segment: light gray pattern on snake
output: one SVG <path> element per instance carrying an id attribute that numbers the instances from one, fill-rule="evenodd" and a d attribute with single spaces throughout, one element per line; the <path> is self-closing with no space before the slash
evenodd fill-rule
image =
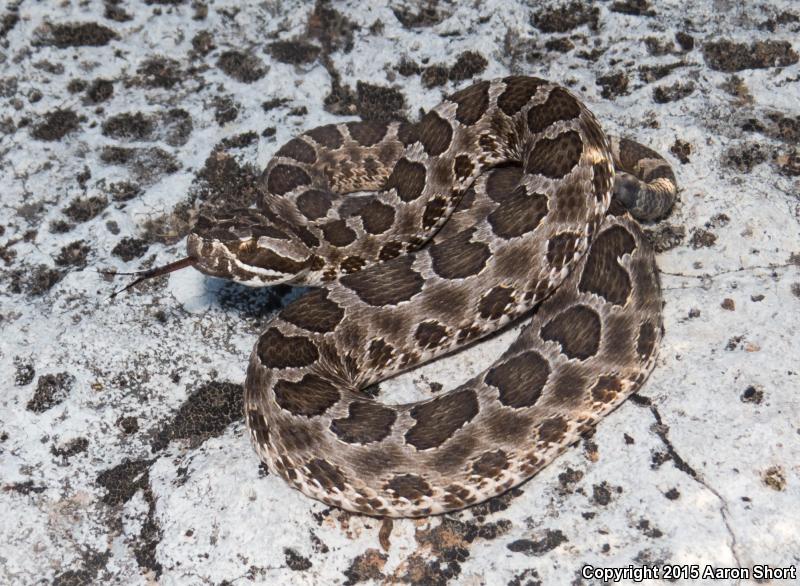
<path id="1" fill-rule="evenodd" d="M 463 508 L 501 493 L 529 478 L 640 387 L 652 368 L 662 334 L 661 293 L 653 251 L 626 207 L 640 220 L 663 216 L 673 203 L 677 186 L 671 169 L 658 154 L 629 140 L 608 140 L 593 115 L 566 89 L 537 78 L 517 76 L 476 83 L 446 98 L 417 124 L 360 122 L 319 127 L 290 140 L 276 154 L 262 176 L 259 207 L 199 221 L 187 244 L 195 267 L 206 273 L 260 286 L 283 282 L 318 287 L 286 307 L 270 320 L 253 351 L 246 380 L 245 415 L 255 448 L 270 469 L 307 495 L 334 506 L 370 515 L 416 517 Z M 481 338 L 525 313 L 534 314 L 515 342 L 487 370 L 454 389 L 422 402 L 402 405 L 385 405 L 360 392 L 367 386 Z"/>

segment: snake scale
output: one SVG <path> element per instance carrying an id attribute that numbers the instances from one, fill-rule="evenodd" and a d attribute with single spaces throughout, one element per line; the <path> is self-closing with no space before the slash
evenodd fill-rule
<path id="1" fill-rule="evenodd" d="M 416 123 L 354 122 L 318 127 L 293 138 L 279 149 L 259 180 L 258 207 L 200 218 L 188 241 L 188 264 L 207 274 L 259 287 L 282 283 L 313 287 L 270 319 L 252 353 L 245 386 L 245 418 L 255 449 L 271 471 L 310 497 L 361 514 L 414 518 L 463 508 L 499 494 L 531 477 L 641 386 L 651 370 L 662 334 L 661 294 L 654 254 L 636 220 L 658 219 L 670 209 L 677 189 L 674 174 L 662 156 L 628 139 L 607 139 L 592 113 L 567 89 L 534 77 L 514 76 L 476 83 L 448 97 Z M 368 386 L 487 336 L 523 314 L 533 315 L 516 340 L 488 369 L 456 388 L 413 404 L 385 405 L 361 391 Z"/>

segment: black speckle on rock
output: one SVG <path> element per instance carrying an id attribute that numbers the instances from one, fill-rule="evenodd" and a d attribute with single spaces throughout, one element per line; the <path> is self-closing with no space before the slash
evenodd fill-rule
<path id="1" fill-rule="evenodd" d="M 14 358 L 15 374 L 14 384 L 17 386 L 24 386 L 31 383 L 35 376 L 35 369 L 33 363 L 29 361 L 25 361 L 19 358 Z"/>
<path id="2" fill-rule="evenodd" d="M 142 190 L 140 186 L 134 183 L 127 181 L 114 182 L 107 187 L 113 201 L 120 202 L 129 201 L 142 193 Z"/>
<path id="3" fill-rule="evenodd" d="M 638 67 L 639 77 L 643 82 L 648 83 L 652 82 L 667 76 L 673 71 L 678 68 L 686 66 L 686 63 L 680 61 L 671 63 L 654 65 L 642 65 Z"/>
<path id="4" fill-rule="evenodd" d="M 86 260 L 88 255 L 91 250 L 90 246 L 80 239 L 62 247 L 58 255 L 55 259 L 55 265 L 62 267 L 67 267 L 84 268 L 87 264 Z"/>
<path id="5" fill-rule="evenodd" d="M 155 460 L 136 460 L 132 461 L 126 459 L 121 464 L 100 473 L 95 482 L 107 491 L 102 499 L 103 503 L 112 506 L 119 506 L 129 501 L 138 491 L 147 487 L 149 482 L 149 468 Z"/>
<path id="6" fill-rule="evenodd" d="M 215 145 L 214 150 L 224 150 L 244 148 L 258 142 L 258 133 L 251 131 L 225 138 Z"/>
<path id="7" fill-rule="evenodd" d="M 353 49 L 354 32 L 360 30 L 359 26 L 330 6 L 329 2 L 319 1 L 315 3 L 314 10 L 309 16 L 307 26 L 307 33 L 309 37 L 318 39 L 322 45 L 324 54 L 327 55 L 338 50 L 348 53 Z"/>
<path id="8" fill-rule="evenodd" d="M 86 93 L 87 100 L 92 103 L 100 103 L 107 100 L 113 95 L 114 89 L 113 83 L 109 80 L 99 78 L 94 80 L 93 80 Z"/>
<path id="9" fill-rule="evenodd" d="M 180 67 L 180 63 L 176 60 L 160 56 L 155 56 L 147 59 L 142 62 L 137 70 L 140 79 L 140 83 L 146 87 L 170 89 L 183 80 L 185 76 Z"/>
<path id="10" fill-rule="evenodd" d="M 245 83 L 252 83 L 262 78 L 267 73 L 268 69 L 260 58 L 251 54 L 233 50 L 229 50 L 221 54 L 217 61 L 217 65 L 225 74 L 238 81 Z"/>
<path id="11" fill-rule="evenodd" d="M 760 404 L 763 400 L 764 395 L 763 391 L 759 390 L 754 386 L 750 385 L 745 389 L 740 398 L 742 402 L 752 403 L 756 404 Z"/>
<path id="12" fill-rule="evenodd" d="M 138 182 L 147 185 L 154 183 L 164 175 L 173 173 L 180 169 L 180 165 L 172 154 L 158 147 L 142 148 L 128 148 L 113 146 L 106 146 L 101 150 L 100 159 L 105 163 L 125 166 L 129 168 Z"/>
<path id="13" fill-rule="evenodd" d="M 656 527 L 651 526 L 650 521 L 646 519 L 642 519 L 637 523 L 637 528 L 646 536 L 653 539 L 663 537 L 663 532 Z"/>
<path id="14" fill-rule="evenodd" d="M 40 486 L 34 485 L 33 481 L 27 480 L 29 481 L 17 482 L 3 485 L 3 491 L 12 491 L 22 495 L 39 494 L 47 490 L 47 486 Z"/>
<path id="15" fill-rule="evenodd" d="M 571 2 L 567 5 L 545 9 L 531 15 L 531 24 L 543 32 L 550 33 L 564 33 L 583 25 L 588 25 L 590 30 L 596 32 L 599 28 L 599 8 L 588 3 L 576 2 Z"/>
<path id="16" fill-rule="evenodd" d="M 419 64 L 409 58 L 404 56 L 399 63 L 395 68 L 397 72 L 404 77 L 408 77 L 412 75 L 417 75 L 421 73 L 422 69 Z"/>
<path id="17" fill-rule="evenodd" d="M 271 98 L 270 100 L 264 101 L 261 105 L 262 109 L 266 112 L 282 106 L 288 103 L 290 101 L 285 98 Z"/>
<path id="18" fill-rule="evenodd" d="M 87 86 L 87 82 L 84 80 L 75 78 L 69 81 L 67 85 L 67 91 L 71 93 L 78 93 L 84 90 Z"/>
<path id="19" fill-rule="evenodd" d="M 630 15 L 652 17 L 656 16 L 656 12 L 652 8 L 648 0 L 623 0 L 613 2 L 609 8 L 610 11 L 613 12 Z"/>
<path id="20" fill-rule="evenodd" d="M 694 37 L 687 33 L 680 31 L 676 33 L 675 38 L 682 50 L 687 52 L 693 50 L 695 45 L 695 41 Z"/>
<path id="21" fill-rule="evenodd" d="M 64 401 L 69 394 L 75 381 L 73 376 L 65 372 L 54 374 L 49 374 L 40 376 L 33 396 L 26 406 L 27 409 L 35 413 L 42 413 Z"/>
<path id="22" fill-rule="evenodd" d="M 169 145 L 175 147 L 185 145 L 193 129 L 193 122 L 190 114 L 186 110 L 179 108 L 174 108 L 161 115 L 160 120 L 160 127 L 157 134 Z"/>
<path id="23" fill-rule="evenodd" d="M 799 58 L 788 41 L 757 41 L 749 44 L 743 43 L 737 43 L 727 39 L 704 43 L 702 48 L 705 61 L 714 70 L 726 72 L 733 72 L 748 69 L 755 69 L 775 67 L 785 67 L 797 63 Z"/>
<path id="24" fill-rule="evenodd" d="M 785 153 L 776 154 L 775 161 L 778 167 L 778 171 L 783 175 L 790 177 L 796 177 L 800 176 L 800 150 L 795 149 Z"/>
<path id="25" fill-rule="evenodd" d="M 321 49 L 316 45 L 304 41 L 296 40 L 294 41 L 278 41 L 268 44 L 268 50 L 271 56 L 280 62 L 295 65 L 313 63 L 318 57 Z"/>
<path id="26" fill-rule="evenodd" d="M 737 170 L 742 173 L 750 173 L 755 166 L 762 163 L 768 159 L 770 155 L 766 147 L 759 143 L 749 142 L 745 142 L 729 147 L 723 154 L 721 162 L 723 166 L 729 167 Z"/>
<path id="27" fill-rule="evenodd" d="M 9 290 L 13 293 L 18 294 L 23 293 L 30 296 L 39 296 L 44 294 L 64 278 L 65 273 L 61 270 L 54 269 L 43 264 L 32 266 L 25 266 L 18 268 L 11 272 Z"/>
<path id="28" fill-rule="evenodd" d="M 694 249 L 704 248 L 713 246 L 717 239 L 717 236 L 712 232 L 702 229 L 696 229 L 693 233 L 691 239 L 690 237 L 689 245 Z"/>
<path id="29" fill-rule="evenodd" d="M 529 539 L 522 539 L 511 542 L 506 546 L 510 551 L 531 556 L 540 556 L 554 549 L 563 543 L 568 541 L 567 537 L 559 530 L 549 530 L 548 528 L 540 539 L 533 540 Z"/>
<path id="30" fill-rule="evenodd" d="M 686 230 L 684 226 L 667 224 L 661 224 L 653 229 L 646 229 L 645 233 L 650 241 L 653 245 L 656 252 L 661 253 L 675 248 L 683 242 L 686 236 Z"/>
<path id="31" fill-rule="evenodd" d="M 126 22 L 132 20 L 133 17 L 113 0 L 105 1 L 105 8 L 104 17 L 115 22 Z"/>
<path id="32" fill-rule="evenodd" d="M 79 127 L 79 117 L 74 111 L 66 109 L 58 109 L 53 111 L 46 113 L 41 121 L 32 128 L 31 135 L 36 139 L 46 141 L 54 141 L 59 140 Z"/>
<path id="33" fill-rule="evenodd" d="M 111 117 L 104 122 L 102 126 L 102 135 L 118 139 L 138 141 L 148 139 L 152 137 L 155 127 L 155 123 L 152 117 L 139 112 L 132 113 L 128 112 L 119 114 Z"/>
<path id="34" fill-rule="evenodd" d="M 213 36 L 209 31 L 204 30 L 199 32 L 192 38 L 191 43 L 194 51 L 201 55 L 206 55 L 214 49 L 215 47 Z"/>
<path id="35" fill-rule="evenodd" d="M 675 488 L 671 488 L 665 493 L 664 494 L 665 497 L 670 500 L 677 500 L 680 496 L 680 492 Z"/>
<path id="36" fill-rule="evenodd" d="M 215 437 L 223 433 L 230 424 L 242 418 L 243 404 L 243 390 L 241 385 L 213 381 L 205 384 L 187 398 L 172 421 L 158 432 L 151 445 L 154 452 L 163 449 L 174 439 L 187 439 L 192 447 L 197 447 L 210 437 Z"/>
<path id="37" fill-rule="evenodd" d="M 664 39 L 657 37 L 651 36 L 643 39 L 646 48 L 649 54 L 653 56 L 662 56 L 673 52 L 675 50 L 673 41 Z"/>
<path id="38" fill-rule="evenodd" d="M 138 419 L 134 416 L 125 416 L 118 419 L 116 423 L 123 432 L 124 433 L 129 435 L 137 432 L 139 429 Z"/>
<path id="39" fill-rule="evenodd" d="M 310 569 L 312 566 L 312 562 L 307 558 L 300 555 L 293 549 L 288 547 L 283 550 L 287 566 L 294 571 L 304 571 Z"/>
<path id="40" fill-rule="evenodd" d="M 417 11 L 412 11 L 411 9 L 402 7 L 392 8 L 393 13 L 399 22 L 406 28 L 412 28 L 429 27 L 438 24 L 444 19 L 446 15 L 438 11 L 436 5 L 436 1 L 419 6 Z"/>
<path id="41" fill-rule="evenodd" d="M 103 211 L 108 205 L 108 200 L 103 196 L 92 196 L 84 198 L 80 197 L 72 200 L 69 204 L 63 211 L 64 215 L 73 221 L 79 223 L 87 221 L 95 217 Z"/>
<path id="42" fill-rule="evenodd" d="M 603 482 L 602 484 L 598 485 L 593 485 L 592 500 L 596 503 L 600 505 L 604 506 L 608 505 L 611 501 L 611 492 L 607 483 Z"/>
<path id="43" fill-rule="evenodd" d="M 480 53 L 473 51 L 465 51 L 460 54 L 453 66 L 449 69 L 448 76 L 451 81 L 458 81 L 470 79 L 477 75 L 483 73 L 488 65 L 488 61 Z"/>
<path id="44" fill-rule="evenodd" d="M 449 73 L 448 68 L 443 65 L 432 65 L 424 70 L 421 77 L 421 81 L 424 87 L 429 89 L 438 86 L 444 85 L 449 80 Z"/>
<path id="45" fill-rule="evenodd" d="M 568 52 L 575 48 L 575 44 L 569 39 L 565 37 L 557 38 L 549 39 L 545 42 L 544 46 L 546 50 L 551 51 L 557 52 L 564 53 Z"/>
<path id="46" fill-rule="evenodd" d="M 38 30 L 33 44 L 37 46 L 50 45 L 61 48 L 88 46 L 104 46 L 117 37 L 116 33 L 111 29 L 97 23 L 89 22 L 86 23 L 46 24 Z"/>
<path id="47" fill-rule="evenodd" d="M 107 550 L 103 552 L 98 552 L 90 548 L 80 550 L 80 554 L 81 558 L 79 562 L 73 562 L 74 566 L 80 566 L 65 571 L 55 576 L 52 583 L 53 586 L 77 586 L 88 584 L 97 583 L 97 577 L 100 572 L 105 569 L 108 562 L 112 554 L 111 550 Z"/>
<path id="48" fill-rule="evenodd" d="M 50 232 L 54 234 L 62 234 L 66 233 L 70 231 L 74 228 L 74 224 L 69 223 L 64 220 L 59 219 L 51 222 L 49 226 Z"/>
<path id="49" fill-rule="evenodd" d="M 614 73 L 598 77 L 596 81 L 597 85 L 601 86 L 601 96 L 606 99 L 610 99 L 622 95 L 629 93 L 628 90 L 629 80 L 627 75 L 623 72 L 619 71 Z"/>
<path id="50" fill-rule="evenodd" d="M 405 106 L 404 96 L 399 90 L 373 85 L 359 81 L 356 88 L 356 105 L 358 113 L 363 120 L 386 121 L 403 119 L 403 113 Z"/>
<path id="51" fill-rule="evenodd" d="M 222 126 L 227 123 L 235 120 L 238 116 L 239 110 L 239 106 L 231 97 L 225 96 L 219 96 L 214 99 L 215 119 L 219 126 Z"/>
<path id="52" fill-rule="evenodd" d="M 83 437 L 79 437 L 71 440 L 60 446 L 53 445 L 51 448 L 51 453 L 66 460 L 73 456 L 86 451 L 89 444 L 89 440 Z"/>
<path id="53" fill-rule="evenodd" d="M 226 206 L 233 208 L 244 208 L 249 207 L 255 203 L 258 192 L 257 182 L 260 175 L 258 169 L 251 165 L 240 165 L 233 156 L 225 152 L 215 150 L 209 155 L 191 188 L 192 197 L 204 203 L 203 212 L 210 212 Z"/>
<path id="54" fill-rule="evenodd" d="M 680 100 L 688 96 L 694 92 L 695 88 L 694 82 L 690 81 L 685 83 L 677 82 L 669 86 L 660 86 L 653 89 L 653 98 L 656 103 L 662 104 Z"/>
<path id="55" fill-rule="evenodd" d="M 140 257 L 146 252 L 149 247 L 149 243 L 147 241 L 137 238 L 125 237 L 112 249 L 111 254 L 127 262 Z"/>
<path id="56" fill-rule="evenodd" d="M 683 164 L 690 162 L 689 156 L 692 151 L 692 146 L 690 143 L 676 138 L 675 142 L 673 144 L 670 148 L 670 152 Z"/>
<path id="57" fill-rule="evenodd" d="M 373 581 L 380 581 L 386 576 L 381 572 L 389 556 L 374 548 L 370 548 L 355 557 L 348 568 L 344 572 L 346 579 L 344 586 L 352 586 L 360 582 Z"/>

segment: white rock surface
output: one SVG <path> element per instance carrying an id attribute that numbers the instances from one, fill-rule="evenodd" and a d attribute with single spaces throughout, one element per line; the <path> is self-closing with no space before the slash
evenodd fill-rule
<path id="1" fill-rule="evenodd" d="M 15 0 L 0 8 L 0 519 L 0 581 L 4 584 L 338 584 L 407 582 L 417 584 L 582 584 L 581 569 L 670 564 L 727 567 L 800 565 L 800 153 L 800 67 L 797 62 L 800 9 L 790 0 L 752 6 L 737 2 L 497 2 L 339 2 L 334 3 L 148 0 L 70 2 Z M 307 499 L 259 467 L 236 407 L 249 352 L 270 311 L 295 293 L 246 290 L 183 270 L 109 301 L 118 286 L 95 269 L 137 270 L 180 258 L 190 209 L 220 201 L 224 188 L 241 197 L 253 175 L 290 136 L 320 124 L 391 112 L 413 119 L 470 78 L 532 74 L 562 82 L 584 98 L 610 133 L 627 134 L 668 156 L 683 188 L 673 215 L 655 230 L 665 295 L 666 334 L 656 370 L 639 394 L 602 422 L 595 433 L 522 487 L 485 505 L 443 517 L 394 523 L 388 541 L 380 520 L 346 514 Z M 384 399 L 430 394 L 432 382 L 448 388 L 486 365 L 514 338 L 511 331 L 473 349 L 381 385 Z M 404 106 L 358 100 L 358 83 L 392 89 Z M 223 54 L 236 50 L 261 61 L 232 72 Z M 139 166 L 117 148 L 153 150 Z M 124 181 L 137 185 L 128 200 L 112 185 Z M 344 101 L 325 105 L 333 84 L 340 87 Z M 713 41 L 743 44 L 714 51 Z"/>

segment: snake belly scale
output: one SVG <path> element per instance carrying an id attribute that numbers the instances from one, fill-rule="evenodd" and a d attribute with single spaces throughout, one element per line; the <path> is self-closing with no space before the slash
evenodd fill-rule
<path id="1" fill-rule="evenodd" d="M 636 220 L 659 218 L 671 207 L 677 188 L 671 168 L 658 154 L 629 140 L 607 138 L 592 113 L 568 90 L 538 78 L 517 76 L 475 83 L 450 96 L 416 123 L 355 122 L 314 128 L 284 144 L 262 174 L 258 207 L 200 219 L 187 244 L 195 269 L 258 287 L 282 282 L 315 287 L 270 318 L 252 353 L 245 388 L 245 417 L 255 449 L 270 470 L 307 495 L 334 506 L 369 515 L 417 517 L 459 509 L 495 496 L 528 479 L 641 386 L 652 368 L 662 333 L 661 294 L 654 254 Z M 454 389 L 415 404 L 386 405 L 361 392 L 365 387 L 478 340 L 524 314 L 532 315 L 516 340 L 488 369 Z"/>

